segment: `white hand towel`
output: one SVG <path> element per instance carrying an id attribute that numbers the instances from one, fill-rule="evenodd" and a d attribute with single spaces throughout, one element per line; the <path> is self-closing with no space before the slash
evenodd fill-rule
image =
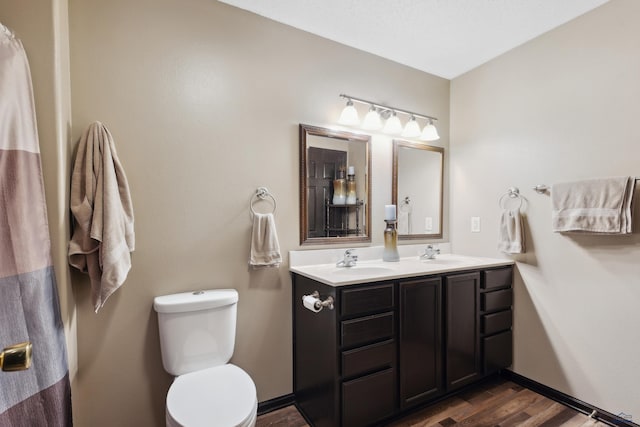
<path id="1" fill-rule="evenodd" d="M 249 263 L 253 268 L 272 267 L 278 267 L 282 261 L 278 239 L 275 224 L 275 220 L 272 213 L 263 214 L 259 213 L 254 214 L 251 244 L 251 251 Z"/>
<path id="2" fill-rule="evenodd" d="M 498 243 L 498 250 L 508 254 L 517 254 L 525 252 L 525 244 L 523 219 L 519 209 L 511 210 L 504 209 L 501 214 Z"/>
<path id="3" fill-rule="evenodd" d="M 616 234 L 628 234 L 632 232 L 632 205 L 635 188 L 635 178 L 624 176 L 554 184 L 551 190 L 552 210 L 552 226 L 554 232 L 578 232 Z"/>

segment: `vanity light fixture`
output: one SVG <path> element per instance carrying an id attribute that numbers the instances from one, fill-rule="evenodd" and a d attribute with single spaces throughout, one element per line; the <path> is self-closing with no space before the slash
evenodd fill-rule
<path id="1" fill-rule="evenodd" d="M 391 112 L 391 116 L 387 119 L 382 132 L 389 134 L 398 134 L 402 132 L 403 128 L 399 118 L 397 116 L 395 110 Z"/>
<path id="2" fill-rule="evenodd" d="M 345 125 L 352 126 L 356 126 L 360 124 L 358 113 L 356 109 L 353 105 L 352 99 L 348 98 L 347 103 L 340 116 L 338 123 Z"/>
<path id="3" fill-rule="evenodd" d="M 378 130 L 382 129 L 383 125 L 382 124 L 380 115 L 377 110 L 375 106 L 372 104 L 362 123 L 362 128 L 366 130 Z"/>
<path id="4" fill-rule="evenodd" d="M 434 141 L 439 139 L 440 138 L 437 131 L 436 127 L 433 124 L 431 118 L 428 123 L 425 127 L 421 134 L 419 139 L 426 141 Z"/>
<path id="5" fill-rule="evenodd" d="M 401 137 L 412 138 L 418 137 L 421 135 L 422 131 L 414 115 L 412 115 L 410 119 L 405 126 L 403 131 L 402 131 Z"/>
<path id="6" fill-rule="evenodd" d="M 400 134 L 404 137 L 409 138 L 418 138 L 425 141 L 434 141 L 440 139 L 437 130 L 433 122 L 439 120 L 435 117 L 421 114 L 381 104 L 376 103 L 363 99 L 340 93 L 340 97 L 347 99 L 347 103 L 337 123 L 349 126 L 361 126 L 362 129 L 369 130 L 381 130 L 388 134 Z M 357 110 L 354 106 L 354 102 L 369 105 L 369 110 L 361 125 L 360 123 Z M 403 128 L 402 123 L 396 113 L 400 113 L 409 116 L 409 120 Z M 423 119 L 428 122 L 421 131 L 417 119 Z M 383 128 L 382 119 L 386 119 L 385 123 Z"/>

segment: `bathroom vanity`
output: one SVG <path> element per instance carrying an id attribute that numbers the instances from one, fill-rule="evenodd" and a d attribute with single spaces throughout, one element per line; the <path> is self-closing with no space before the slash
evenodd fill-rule
<path id="1" fill-rule="evenodd" d="M 448 394 L 511 365 L 512 357 L 512 261 L 444 255 L 436 259 L 422 261 L 416 258 L 402 258 L 399 263 L 366 262 L 349 269 L 339 269 L 334 265 L 292 266 L 293 305 L 294 392 L 298 408 L 314 426 L 363 426 L 375 424 Z M 333 297 L 333 309 L 326 307 L 317 313 L 302 306 L 302 297 L 318 292 L 320 301 Z"/>

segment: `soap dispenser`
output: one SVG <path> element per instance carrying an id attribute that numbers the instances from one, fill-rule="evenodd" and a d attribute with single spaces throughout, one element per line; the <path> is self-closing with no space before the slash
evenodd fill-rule
<path id="1" fill-rule="evenodd" d="M 346 196 L 347 188 L 346 181 L 344 178 L 344 169 L 340 168 L 338 172 L 338 178 L 333 181 L 334 194 L 333 197 L 333 205 L 344 205 L 346 201 Z"/>
<path id="2" fill-rule="evenodd" d="M 356 187 L 355 174 L 355 170 L 354 166 L 348 166 L 348 172 L 346 186 L 347 184 L 346 203 L 348 205 L 355 205 L 357 202 Z"/>

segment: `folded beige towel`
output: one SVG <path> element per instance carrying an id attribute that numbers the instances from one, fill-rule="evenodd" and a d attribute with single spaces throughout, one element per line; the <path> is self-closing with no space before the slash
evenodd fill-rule
<path id="1" fill-rule="evenodd" d="M 498 250 L 508 254 L 517 254 L 525 252 L 525 248 L 524 225 L 522 216 L 519 209 L 511 210 L 505 210 L 502 211 L 500 220 L 498 244 Z"/>
<path id="2" fill-rule="evenodd" d="M 552 227 L 554 232 L 578 232 L 616 234 L 628 234 L 632 232 L 632 205 L 635 188 L 635 178 L 627 176 L 623 177 L 615 177 L 554 184 L 551 189 L 552 211 Z"/>
<path id="3" fill-rule="evenodd" d="M 71 180 L 70 204 L 74 221 L 73 234 L 69 243 L 69 264 L 81 271 L 89 274 L 92 288 L 92 303 L 96 312 L 103 306 L 109 296 L 124 283 L 131 265 L 130 252 L 134 251 L 135 242 L 133 209 L 127 179 L 117 156 L 113 139 L 106 127 L 101 122 L 94 122 L 86 130 L 79 143 Z"/>
<path id="4" fill-rule="evenodd" d="M 249 263 L 253 268 L 272 267 L 278 267 L 282 261 L 278 239 L 275 224 L 275 220 L 272 213 L 263 214 L 261 213 L 254 213 L 253 225 L 251 243 L 251 250 Z"/>

